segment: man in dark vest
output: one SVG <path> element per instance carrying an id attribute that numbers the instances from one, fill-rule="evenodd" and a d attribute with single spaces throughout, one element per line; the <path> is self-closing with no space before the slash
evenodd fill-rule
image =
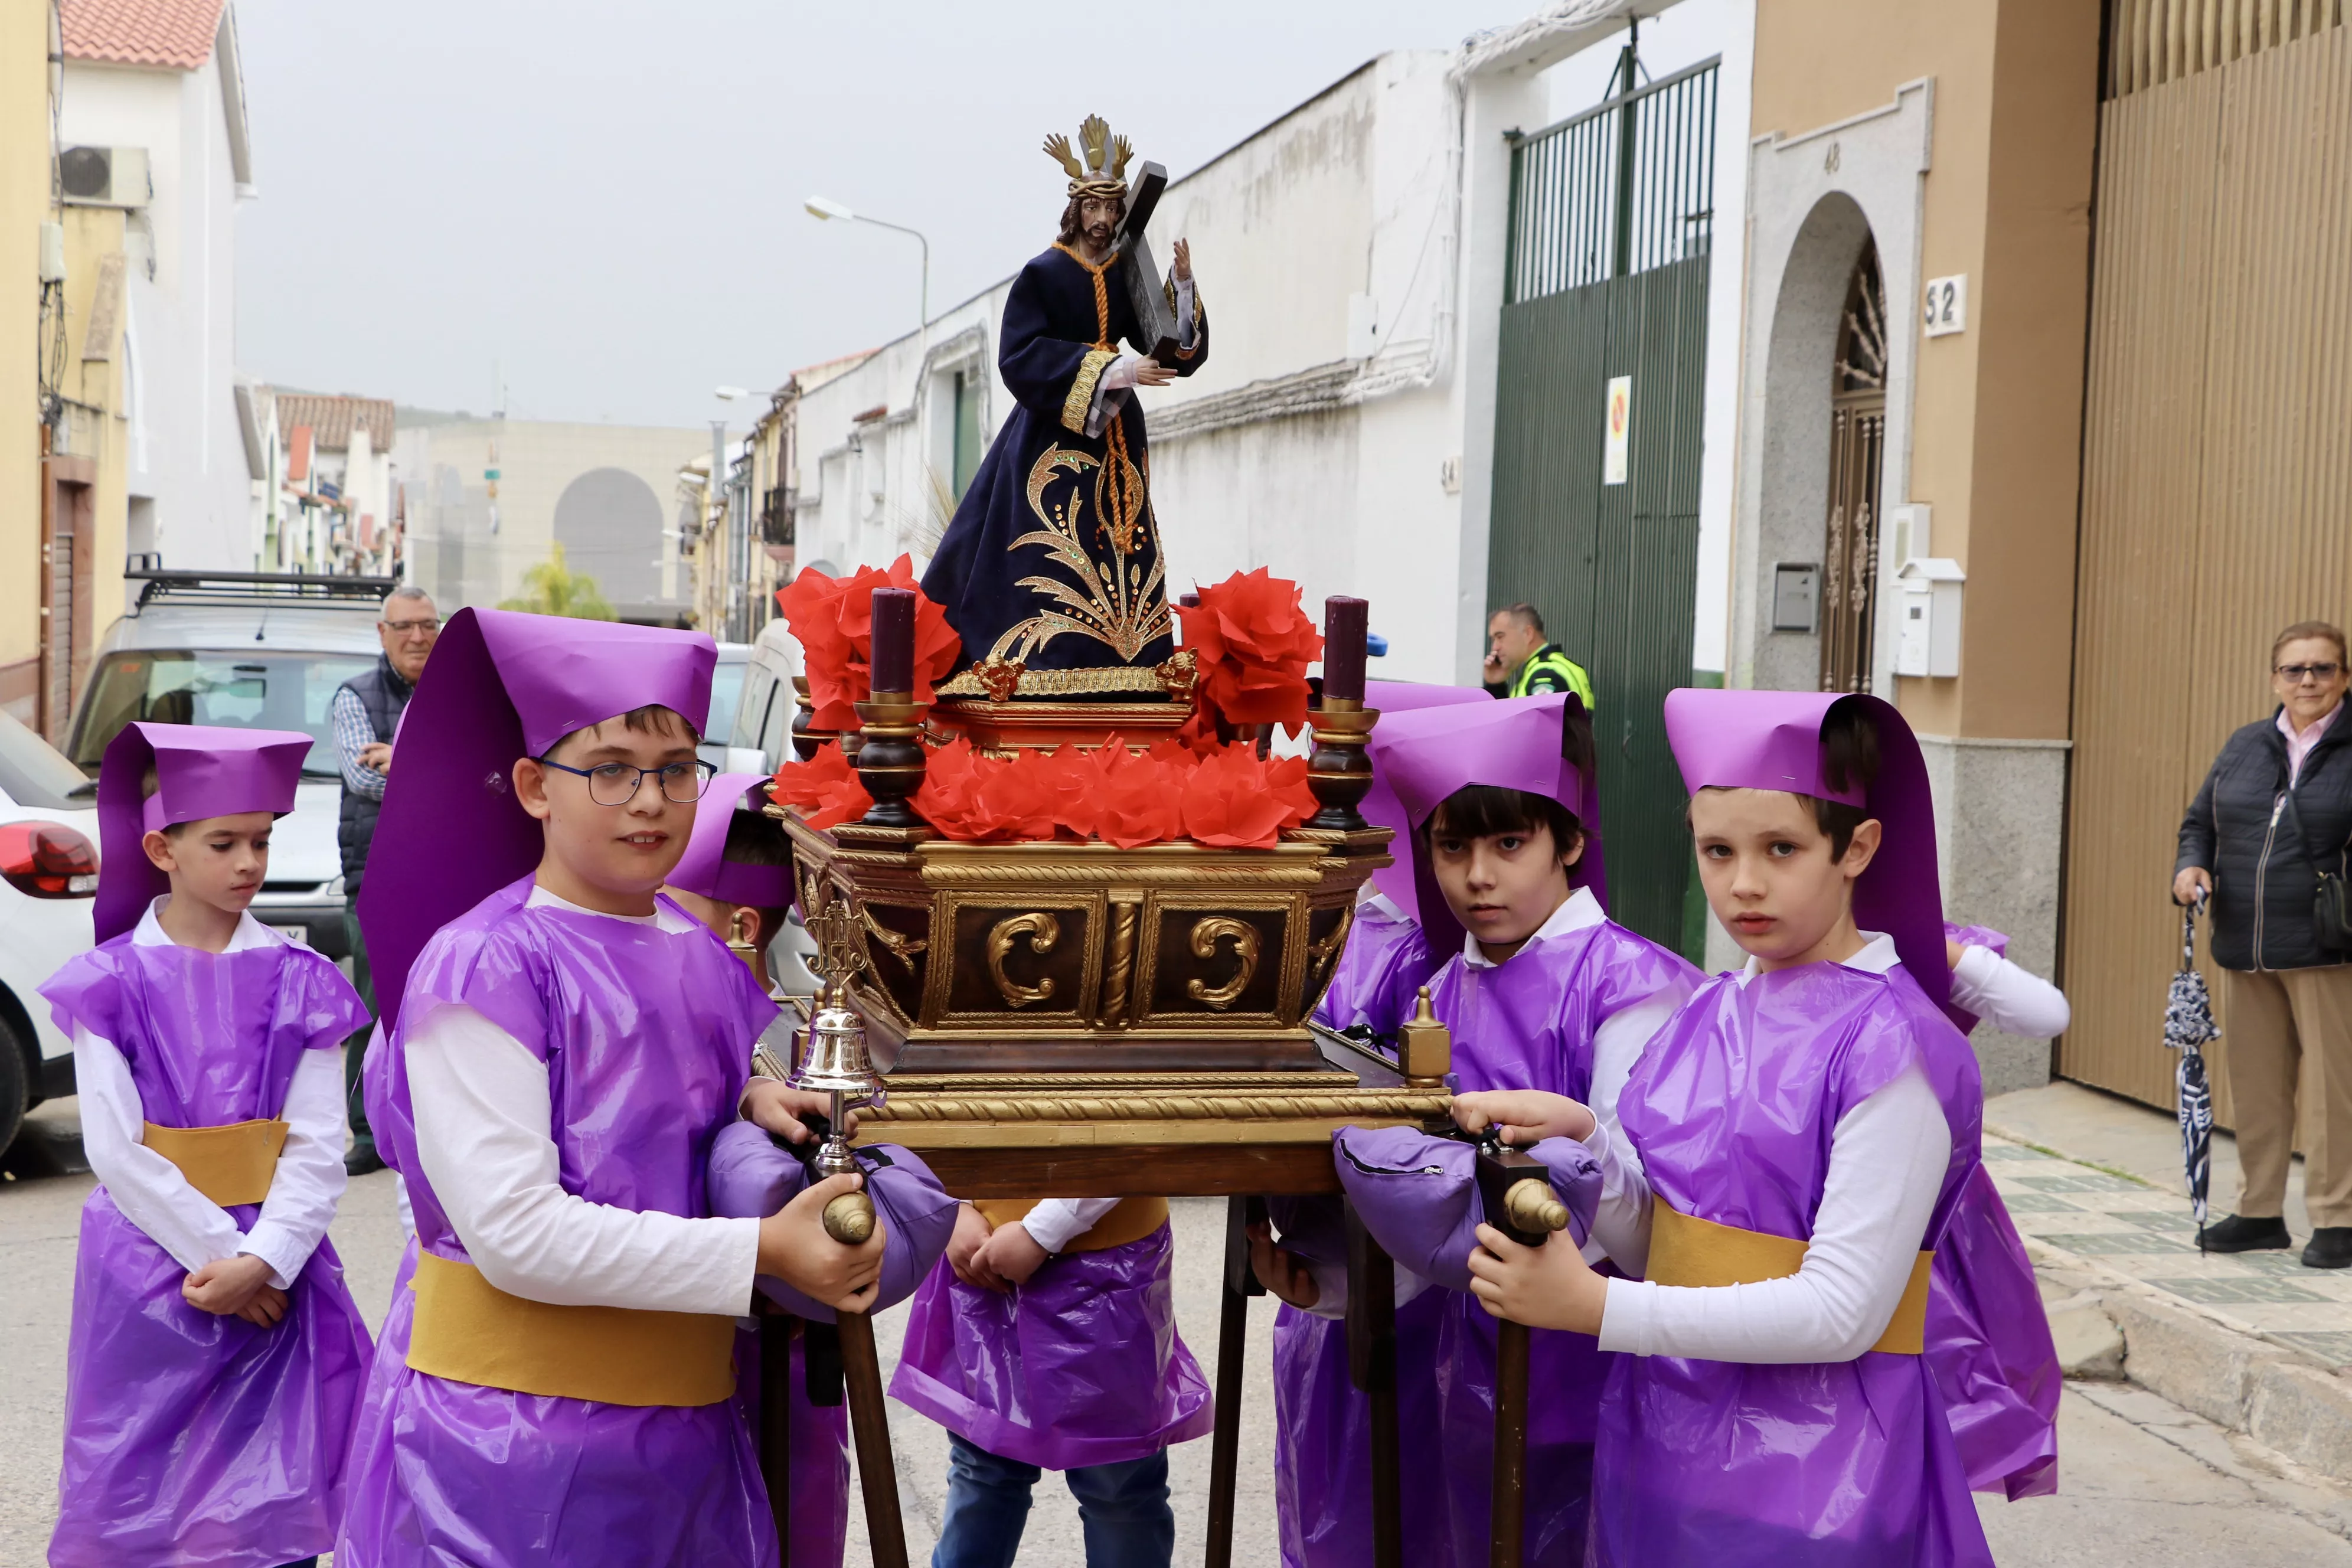
<path id="1" fill-rule="evenodd" d="M 354 909 L 387 783 L 395 729 L 437 637 L 440 622 L 429 595 L 414 584 L 402 584 L 384 597 L 377 626 L 383 651 L 373 668 L 343 683 L 335 692 L 331 710 L 342 783 L 339 842 L 347 904 L 345 920 L 355 984 L 371 1012 L 376 1011 L 371 967 Z M 382 1168 L 359 1089 L 360 1071 L 369 1031 L 362 1030 L 346 1041 L 346 1077 L 354 1143 L 346 1162 L 349 1173 L 359 1176 Z"/>

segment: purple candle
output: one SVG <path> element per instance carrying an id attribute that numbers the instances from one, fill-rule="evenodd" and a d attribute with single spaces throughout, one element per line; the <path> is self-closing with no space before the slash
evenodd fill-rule
<path id="1" fill-rule="evenodd" d="M 911 589 L 878 588 L 873 591 L 871 604 L 871 689 L 877 693 L 910 693 L 913 688 L 915 594 Z M 1360 689 L 1360 657 L 1358 681 Z"/>
<path id="2" fill-rule="evenodd" d="M 1200 605 L 1200 595 L 1196 592 L 1188 592 L 1180 595 L 1179 603 L 1182 606 L 1188 608 L 1197 608 Z"/>
<path id="3" fill-rule="evenodd" d="M 1360 702 L 1364 699 L 1369 603 L 1361 598 L 1337 595 L 1327 598 L 1322 689 L 1323 699 Z"/>

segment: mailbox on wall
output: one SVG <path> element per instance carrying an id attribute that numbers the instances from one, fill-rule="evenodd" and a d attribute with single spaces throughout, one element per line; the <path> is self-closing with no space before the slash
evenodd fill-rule
<path id="1" fill-rule="evenodd" d="M 1895 672 L 1901 677 L 1956 678 L 1959 673 L 1962 602 L 1966 574 L 1957 562 L 1944 557 L 1906 561 L 1898 573 L 1897 613 L 1899 617 Z"/>

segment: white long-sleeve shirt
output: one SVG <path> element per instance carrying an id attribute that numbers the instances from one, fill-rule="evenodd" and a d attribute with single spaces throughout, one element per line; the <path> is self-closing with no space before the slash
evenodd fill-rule
<path id="1" fill-rule="evenodd" d="M 548 1067 L 517 1038 L 469 1006 L 445 1003 L 415 1024 L 404 1047 L 421 1171 L 472 1261 L 490 1284 L 510 1294 L 559 1305 L 594 1305 L 740 1316 L 751 1311 L 761 1221 L 749 1218 L 692 1218 L 591 1203 L 562 1188 Z M 601 914 L 535 888 L 527 906 L 560 909 L 589 919 L 625 921 L 681 935 L 699 928 L 666 908 L 646 918 Z"/>
<path id="2" fill-rule="evenodd" d="M 1952 973 L 1951 1000 L 1955 1005 L 1988 1022 L 2002 1032 L 2029 1038 L 2047 1039 L 2066 1032 L 2072 1018 L 2067 998 L 2057 987 L 1990 949 L 1968 944 Z"/>
<path id="3" fill-rule="evenodd" d="M 113 1042 L 78 1025 L 73 1047 L 84 1146 L 92 1171 L 126 1217 L 188 1271 L 247 1252 L 271 1268 L 271 1284 L 289 1289 L 325 1234 L 345 1188 L 346 1107 L 341 1051 L 303 1050 L 278 1115 L 289 1127 L 266 1199 L 249 1230 L 193 1186 L 176 1165 L 143 1144 L 146 1116 L 129 1062 Z M 241 918 L 225 952 L 286 944 L 286 939 L 247 914 Z M 170 945 L 156 917 L 170 895 L 155 899 L 132 932 L 134 946 Z"/>
<path id="4" fill-rule="evenodd" d="M 1634 1279 L 1610 1279 L 1599 1341 L 1601 1350 L 1753 1363 L 1809 1363 L 1849 1361 L 1867 1351 L 1883 1334 L 1908 1283 L 1950 1159 L 1951 1137 L 1942 1109 L 1923 1070 L 1916 1065 L 1848 1110 L 1832 1131 L 1829 1166 L 1804 1261 L 1797 1274 L 1759 1283 L 1712 1288 L 1669 1287 Z M 1620 1266 L 1639 1273 L 1646 1264 L 1653 1205 L 1644 1182 L 1638 1225 L 1627 1228 L 1620 1213 L 1595 1228 Z M 1864 972 L 1883 973 L 1898 961 L 1890 937 L 1865 932 L 1867 946 L 1845 963 Z M 1631 1180 L 1625 1140 L 1601 1127 L 1588 1142 L 1605 1165 L 1617 1162 L 1621 1180 Z M 1753 959 L 1738 981 L 1744 985 L 1758 972 Z"/>

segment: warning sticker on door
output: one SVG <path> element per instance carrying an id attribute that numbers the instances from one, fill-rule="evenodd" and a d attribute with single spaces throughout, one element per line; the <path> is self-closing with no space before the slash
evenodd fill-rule
<path id="1" fill-rule="evenodd" d="M 1604 484 L 1618 485 L 1627 482 L 1630 427 L 1631 376 L 1619 376 L 1609 379 L 1607 395 L 1607 421 L 1604 453 Z"/>

